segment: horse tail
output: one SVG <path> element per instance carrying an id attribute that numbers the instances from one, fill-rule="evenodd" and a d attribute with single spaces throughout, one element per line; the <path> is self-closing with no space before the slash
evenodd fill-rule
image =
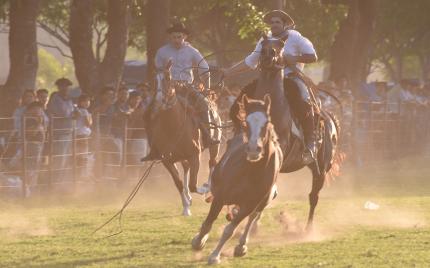
<path id="1" fill-rule="evenodd" d="M 337 117 L 334 113 L 328 111 L 324 111 L 324 112 L 329 120 L 330 119 L 333 123 L 335 127 L 337 136 L 336 144 L 332 144 L 334 152 L 331 156 L 331 162 L 327 167 L 326 172 L 327 170 L 327 179 L 335 180 L 334 179 L 334 178 L 339 176 L 340 174 L 340 168 L 345 159 L 345 153 L 340 150 L 339 143 L 340 132 L 341 130 L 340 122 Z M 334 142 L 330 136 L 329 136 L 327 142 L 332 143 Z M 325 134 L 329 134 L 331 133 L 327 133 Z"/>

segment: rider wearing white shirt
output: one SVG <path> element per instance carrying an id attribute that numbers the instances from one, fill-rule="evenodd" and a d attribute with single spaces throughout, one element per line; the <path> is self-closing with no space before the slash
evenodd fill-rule
<path id="1" fill-rule="evenodd" d="M 285 76 L 284 81 L 284 88 L 290 105 L 293 111 L 298 118 L 302 127 L 307 150 L 304 155 L 305 162 L 312 162 L 316 155 L 316 148 L 314 126 L 314 118 L 313 107 L 309 90 L 304 81 L 295 75 L 295 70 L 290 66 L 295 66 L 298 70 L 302 71 L 305 63 L 311 63 L 317 61 L 317 56 L 314 48 L 311 42 L 297 31 L 293 30 L 294 26 L 294 21 L 288 14 L 280 10 L 273 10 L 265 15 L 263 19 L 272 28 L 267 37 L 285 40 L 285 44 L 283 50 L 283 57 L 286 64 L 284 71 Z M 256 69 L 258 65 L 260 55 L 262 39 L 260 39 L 256 46 L 255 50 L 242 61 L 232 67 L 222 70 L 225 76 L 245 71 L 249 69 Z M 247 86 L 244 90 L 254 90 L 256 87 L 251 84 Z"/>

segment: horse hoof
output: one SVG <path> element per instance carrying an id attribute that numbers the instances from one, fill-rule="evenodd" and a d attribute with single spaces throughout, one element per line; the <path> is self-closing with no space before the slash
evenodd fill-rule
<path id="1" fill-rule="evenodd" d="M 209 195 L 205 198 L 205 202 L 207 203 L 211 203 L 213 200 L 213 196 L 209 191 Z"/>
<path id="2" fill-rule="evenodd" d="M 305 233 L 307 234 L 311 234 L 313 231 L 313 225 L 312 224 L 308 224 L 305 229 Z"/>
<path id="3" fill-rule="evenodd" d="M 196 192 L 201 195 L 209 193 L 210 189 L 206 187 L 197 187 Z"/>
<path id="4" fill-rule="evenodd" d="M 221 263 L 221 260 L 220 256 L 212 257 L 211 255 L 208 260 L 208 265 L 216 265 Z"/>
<path id="5" fill-rule="evenodd" d="M 237 245 L 234 250 L 234 257 L 241 257 L 245 255 L 246 255 L 247 251 L 247 247 L 246 245 L 240 246 L 242 245 Z"/>
<path id="6" fill-rule="evenodd" d="M 191 211 L 189 210 L 191 209 L 184 209 L 182 215 L 187 217 L 192 215 Z"/>
<path id="7" fill-rule="evenodd" d="M 199 234 L 192 239 L 192 248 L 195 250 L 202 250 L 204 247 L 208 238 L 208 235 L 203 236 L 203 238 L 199 239 Z"/>

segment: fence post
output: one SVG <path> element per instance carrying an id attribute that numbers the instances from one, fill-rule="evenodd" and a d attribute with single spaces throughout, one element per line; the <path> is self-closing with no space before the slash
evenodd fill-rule
<path id="1" fill-rule="evenodd" d="M 27 168 L 26 157 L 27 153 L 26 142 L 26 132 L 25 115 L 23 115 L 21 119 L 21 127 L 22 147 L 22 171 L 23 169 L 22 176 L 22 190 L 23 198 L 27 197 L 26 196 L 27 178 Z"/>
<path id="2" fill-rule="evenodd" d="M 121 164 L 123 177 L 123 181 L 128 178 L 127 169 L 127 147 L 128 123 L 128 117 L 126 117 L 125 120 L 124 128 L 123 133 L 123 138 L 122 145 L 123 143 L 122 150 L 122 162 Z"/>
<path id="3" fill-rule="evenodd" d="M 77 175 L 76 160 L 76 120 L 74 117 L 72 120 L 72 174 L 73 184 L 76 191 L 76 179 Z"/>
<path id="4" fill-rule="evenodd" d="M 53 126 L 54 122 L 53 121 L 54 119 L 52 115 L 49 116 L 48 135 L 48 144 L 49 148 L 48 153 L 48 173 L 49 171 L 48 178 L 49 176 L 48 184 L 48 188 L 50 192 L 52 190 L 53 172 L 52 167 L 53 169 L 53 144 L 54 130 Z"/>

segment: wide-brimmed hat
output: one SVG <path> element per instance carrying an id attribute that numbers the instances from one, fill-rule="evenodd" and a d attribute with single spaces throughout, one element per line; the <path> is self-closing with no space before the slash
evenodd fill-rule
<path id="1" fill-rule="evenodd" d="M 281 10 L 272 10 L 264 15 L 263 20 L 265 23 L 269 24 L 272 17 L 278 17 L 282 20 L 289 26 L 293 25 L 295 24 L 293 19 L 292 19 L 290 15 L 285 12 Z"/>
<path id="2" fill-rule="evenodd" d="M 185 34 L 188 35 L 190 34 L 190 31 L 186 28 L 184 24 L 180 22 L 176 22 L 178 23 L 174 23 L 171 27 L 166 30 L 167 33 L 180 32 Z"/>
<path id="3" fill-rule="evenodd" d="M 74 84 L 68 79 L 66 78 L 59 78 L 61 79 L 57 79 L 55 83 L 55 85 L 60 86 L 70 86 Z"/>

